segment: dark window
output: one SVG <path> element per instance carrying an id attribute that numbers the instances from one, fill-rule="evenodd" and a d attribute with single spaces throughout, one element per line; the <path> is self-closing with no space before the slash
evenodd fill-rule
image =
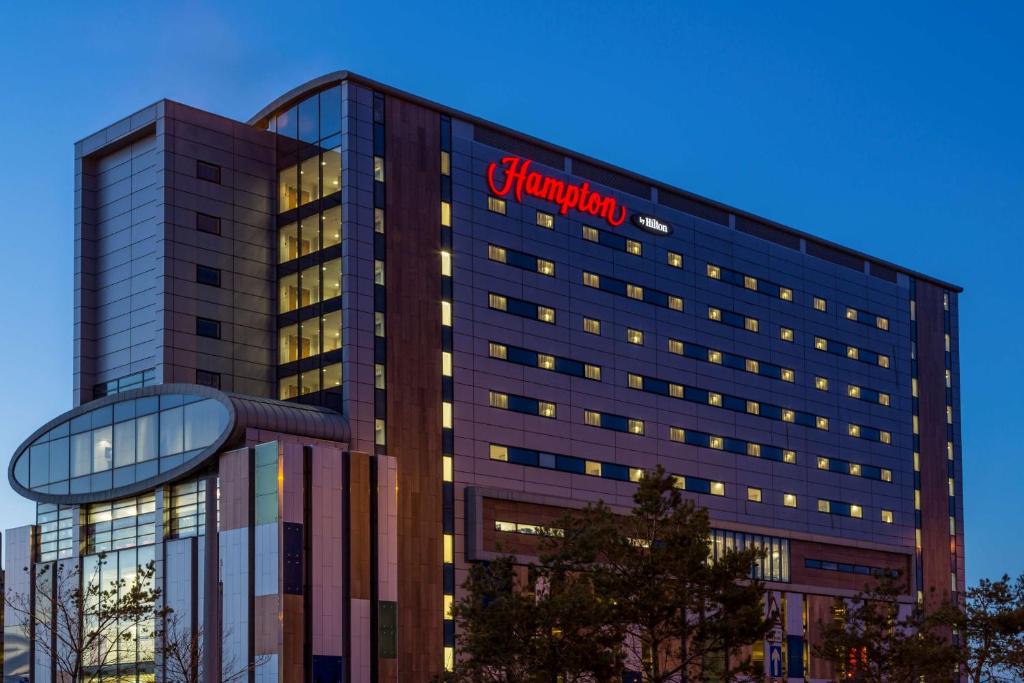
<path id="1" fill-rule="evenodd" d="M 217 165 L 202 161 L 197 161 L 196 177 L 200 179 L 219 184 L 221 183 L 221 167 Z"/>
<path id="2" fill-rule="evenodd" d="M 198 369 L 196 371 L 196 384 L 199 385 L 211 387 L 219 390 L 221 386 L 221 378 L 220 373 L 216 373 Z"/>
<path id="3" fill-rule="evenodd" d="M 214 320 L 198 317 L 196 319 L 196 335 L 216 339 L 220 339 L 221 333 L 220 322 Z"/>
<path id="4" fill-rule="evenodd" d="M 220 269 L 213 268 L 197 264 L 196 267 L 196 282 L 216 287 L 221 287 L 221 273 Z"/>
<path id="5" fill-rule="evenodd" d="M 220 218 L 206 214 L 197 212 L 196 215 L 196 230 L 219 235 L 221 231 Z"/>

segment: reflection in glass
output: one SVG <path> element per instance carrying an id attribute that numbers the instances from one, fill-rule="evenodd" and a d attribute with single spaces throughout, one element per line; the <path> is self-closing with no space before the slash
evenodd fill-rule
<path id="1" fill-rule="evenodd" d="M 72 435 L 71 440 L 71 477 L 86 475 L 91 472 L 92 453 L 92 438 L 90 433 L 86 432 L 84 433 Z"/>
<path id="2" fill-rule="evenodd" d="M 50 481 L 49 470 L 49 448 L 47 444 L 40 444 L 32 447 L 29 452 L 30 472 L 30 485 L 34 487 L 48 483 Z"/>
<path id="3" fill-rule="evenodd" d="M 220 435 L 226 426 L 226 415 L 222 405 L 214 399 L 208 399 L 184 406 L 184 423 L 185 429 L 184 450 L 189 451 L 206 447 L 213 443 Z"/>
<path id="4" fill-rule="evenodd" d="M 319 250 L 319 217 L 315 214 L 301 221 L 301 232 L 300 255 L 305 255 L 313 252 Z"/>
<path id="5" fill-rule="evenodd" d="M 340 182 L 341 180 L 341 152 L 340 147 L 324 151 L 322 157 L 322 167 L 323 173 L 322 188 L 323 196 L 327 196 L 341 190 Z"/>
<path id="6" fill-rule="evenodd" d="M 323 315 L 322 320 L 323 333 L 322 331 L 322 345 L 324 354 L 325 353 L 342 348 L 342 323 L 340 310 Z"/>
<path id="7" fill-rule="evenodd" d="M 136 458 L 138 462 L 142 462 L 154 459 L 158 454 L 158 414 L 150 414 L 136 419 L 136 442 L 137 454 Z"/>
<path id="8" fill-rule="evenodd" d="M 135 445 L 136 427 L 134 421 L 128 421 L 119 423 L 114 426 L 114 467 L 120 467 L 135 463 Z"/>
<path id="9" fill-rule="evenodd" d="M 298 169 L 295 165 L 284 169 L 279 172 L 279 213 L 287 211 L 296 208 L 299 204 Z"/>
<path id="10" fill-rule="evenodd" d="M 320 178 L 319 157 L 315 156 L 301 162 L 300 177 L 300 204 L 305 204 L 320 198 Z"/>
<path id="11" fill-rule="evenodd" d="M 323 249 L 341 243 L 341 221 L 342 215 L 340 206 L 336 206 L 324 211 L 322 215 L 323 219 L 322 233 Z"/>
<path id="12" fill-rule="evenodd" d="M 293 107 L 277 116 L 277 130 L 278 134 L 293 138 L 297 138 L 297 108 Z"/>
<path id="13" fill-rule="evenodd" d="M 282 263 L 299 257 L 299 246 L 298 223 L 290 223 L 279 230 L 279 262 Z"/>
<path id="14" fill-rule="evenodd" d="M 61 481 L 69 478 L 69 438 L 65 437 L 52 441 L 49 446 L 50 462 L 50 481 Z"/>
<path id="15" fill-rule="evenodd" d="M 300 306 L 305 306 L 314 304 L 320 301 L 320 266 L 313 266 L 302 271 L 301 276 L 301 281 Z"/>
<path id="16" fill-rule="evenodd" d="M 160 456 L 176 454 L 183 451 L 183 411 L 181 407 L 168 410 L 160 411 Z"/>
<path id="17" fill-rule="evenodd" d="M 320 92 L 320 139 L 336 134 L 340 131 L 341 117 L 341 90 L 340 85 Z"/>
<path id="18" fill-rule="evenodd" d="M 323 299 L 326 300 L 341 296 L 341 259 L 335 259 L 325 263 L 322 267 L 323 273 Z"/>
<path id="19" fill-rule="evenodd" d="M 306 142 L 315 143 L 319 138 L 319 96 L 315 94 L 300 103 L 298 107 L 298 138 Z"/>
<path id="20" fill-rule="evenodd" d="M 105 471 L 111 468 L 113 460 L 113 442 L 112 428 L 109 426 L 93 430 L 93 471 L 98 472 Z"/>

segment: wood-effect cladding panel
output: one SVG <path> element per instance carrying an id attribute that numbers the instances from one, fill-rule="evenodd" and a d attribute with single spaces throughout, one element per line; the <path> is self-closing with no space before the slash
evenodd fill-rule
<path id="1" fill-rule="evenodd" d="M 398 680 L 424 683 L 440 673 L 443 664 L 442 603 L 442 544 L 440 246 L 440 136 L 438 112 L 389 96 L 385 103 L 386 278 L 387 296 L 386 327 L 387 342 L 386 369 L 388 387 L 386 453 L 396 459 L 398 478 Z"/>
<path id="2" fill-rule="evenodd" d="M 888 569 L 901 571 L 903 578 L 910 577 L 910 556 L 900 554 L 862 548 L 797 540 L 790 540 L 791 583 L 857 591 L 863 590 L 865 586 L 873 583 L 874 579 L 868 575 L 819 569 L 810 569 L 805 567 L 805 560 L 810 559 Z"/>

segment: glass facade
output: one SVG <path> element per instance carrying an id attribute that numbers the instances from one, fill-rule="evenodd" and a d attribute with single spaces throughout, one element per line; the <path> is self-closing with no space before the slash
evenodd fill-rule
<path id="1" fill-rule="evenodd" d="M 343 233 L 340 193 L 342 184 L 341 127 L 341 87 L 336 86 L 313 94 L 272 118 L 267 128 L 277 134 L 278 168 L 278 399 L 298 399 L 341 409 L 341 348 L 343 340 L 341 312 L 342 281 L 341 244 Z"/>
<path id="2" fill-rule="evenodd" d="M 190 395 L 165 394 L 122 401 L 86 412 L 58 425 L 32 443 L 14 462 L 14 477 L 21 485 L 36 491 L 53 494 L 75 494 L 109 490 L 169 471 L 198 455 L 217 440 L 228 426 L 229 413 L 221 401 Z"/>

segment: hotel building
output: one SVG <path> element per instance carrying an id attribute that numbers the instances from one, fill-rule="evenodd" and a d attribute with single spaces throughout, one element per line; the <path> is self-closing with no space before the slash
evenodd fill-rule
<path id="1" fill-rule="evenodd" d="M 127 577 L 152 561 L 163 602 L 202 640 L 204 677 L 229 663 L 250 669 L 243 681 L 428 682 L 457 657 L 450 610 L 470 565 L 493 558 L 499 545 L 530 561 L 537 530 L 566 511 L 601 499 L 625 512 L 642 472 L 661 464 L 712 517 L 713 553 L 755 543 L 768 553 L 757 569 L 782 611 L 784 677 L 792 681 L 825 681 L 832 670 L 810 652 L 820 621 L 831 618 L 833 596 L 855 593 L 873 571 L 899 569 L 910 578 L 909 602 L 954 599 L 964 588 L 958 340 L 958 287 L 347 72 L 334 72 L 287 92 L 244 123 L 163 99 L 75 144 L 74 408 L 33 431 L 10 459 L 9 480 L 18 493 L 38 503 L 36 523 L 6 531 L 6 590 L 52 607 L 54 565 L 90 576 Z M 4 680 L 52 681 L 55 666 L 26 634 L 24 617 L 7 606 Z M 120 680 L 159 680 L 166 665 L 152 643 L 141 642 L 106 672 Z"/>

